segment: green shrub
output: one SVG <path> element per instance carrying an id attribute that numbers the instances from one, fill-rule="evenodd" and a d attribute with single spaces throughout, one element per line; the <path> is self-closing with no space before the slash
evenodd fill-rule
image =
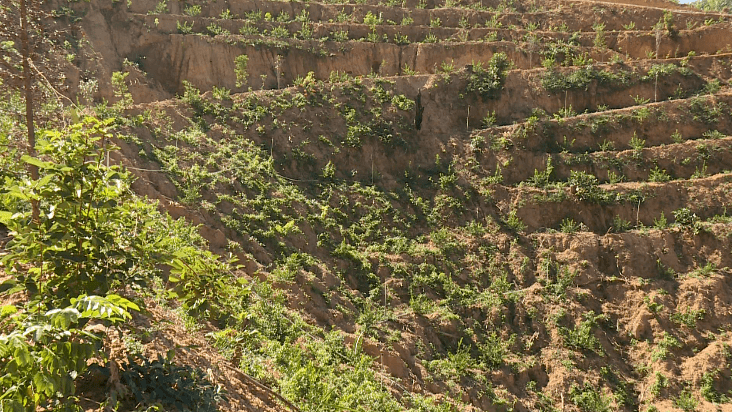
<path id="1" fill-rule="evenodd" d="M 613 199 L 612 193 L 606 191 L 599 187 L 598 179 L 593 175 L 580 171 L 570 171 L 570 177 L 568 180 L 568 184 L 575 187 L 575 195 L 580 200 L 603 204 L 608 203 Z"/>
<path id="2" fill-rule="evenodd" d="M 483 98 L 493 99 L 498 98 L 505 82 L 507 73 L 512 64 L 505 53 L 497 53 L 492 56 L 486 68 L 484 68 L 481 62 L 474 63 L 472 70 L 468 76 L 468 80 L 467 91 L 476 93 Z"/>
<path id="3" fill-rule="evenodd" d="M 560 225 L 560 231 L 564 233 L 574 233 L 580 230 L 581 224 L 574 221 L 574 220 L 570 218 L 566 218 L 564 219 L 563 219 Z"/>
<path id="4" fill-rule="evenodd" d="M 719 392 L 715 387 L 715 380 L 719 379 L 720 372 L 719 369 L 715 369 L 704 373 L 701 380 L 700 391 L 703 398 L 709 402 L 716 403 L 725 403 L 729 401 L 729 397 Z"/>
<path id="5" fill-rule="evenodd" d="M 552 164 L 552 156 L 547 157 L 546 166 L 545 170 L 541 172 L 535 169 L 533 177 L 527 180 L 527 184 L 539 188 L 547 188 L 552 182 L 552 178 L 554 167 Z"/>
<path id="6" fill-rule="evenodd" d="M 689 113 L 693 116 L 694 120 L 703 122 L 707 124 L 717 123 L 728 108 L 727 104 L 723 102 L 710 102 L 703 98 L 698 97 L 691 99 L 688 108 Z"/>
<path id="7" fill-rule="evenodd" d="M 611 410 L 612 396 L 604 395 L 599 389 L 587 382 L 585 382 L 584 386 L 573 385 L 570 389 L 569 393 L 571 402 L 576 405 L 583 412 L 610 412 Z"/>
<path id="8" fill-rule="evenodd" d="M 670 350 L 674 348 L 681 348 L 681 345 L 677 339 L 671 335 L 664 331 L 660 340 L 657 342 L 656 347 L 651 353 L 651 361 L 663 360 L 667 358 L 670 354 Z"/>
<path id="9" fill-rule="evenodd" d="M 184 20 L 182 24 L 179 20 L 176 23 L 178 33 L 183 34 L 188 34 L 192 33 L 193 29 L 193 23 L 189 23 L 185 21 Z"/>
<path id="10" fill-rule="evenodd" d="M 505 224 L 512 230 L 516 232 L 521 232 L 525 230 L 527 226 L 523 222 L 517 215 L 517 210 L 511 210 L 504 220 Z"/>
<path id="11" fill-rule="evenodd" d="M 601 355 L 603 354 L 602 347 L 598 338 L 594 336 L 592 331 L 593 327 L 597 326 L 597 320 L 603 318 L 603 315 L 596 316 L 594 312 L 592 310 L 584 315 L 585 320 L 581 321 L 576 327 L 572 329 L 561 327 L 558 329 L 563 337 L 565 345 L 576 349 L 596 352 Z"/>
<path id="12" fill-rule="evenodd" d="M 515 341 L 516 335 L 512 335 L 508 340 L 504 339 L 493 330 L 487 337 L 486 342 L 480 346 L 481 360 L 485 363 L 488 368 L 493 369 L 500 367 L 504 364 L 506 355 L 510 353 L 509 349 Z"/>
<path id="13" fill-rule="evenodd" d="M 669 316 L 669 319 L 675 323 L 685 326 L 689 328 L 695 328 L 697 320 L 702 320 L 707 312 L 703 309 L 695 310 L 688 308 L 683 312 L 677 311 Z"/>
<path id="14" fill-rule="evenodd" d="M 628 84 L 630 80 L 630 74 L 624 71 L 620 71 L 616 73 L 608 70 L 598 70 L 591 66 L 586 66 L 574 70 L 568 73 L 562 72 L 555 69 L 548 70 L 541 78 L 542 85 L 544 89 L 552 93 L 558 93 L 562 91 L 573 90 L 586 90 L 592 81 L 596 81 L 602 85 L 613 85 L 618 86 Z"/>
<path id="15" fill-rule="evenodd" d="M 695 223 L 699 221 L 699 217 L 688 208 L 682 208 L 677 210 L 673 211 L 674 218 L 676 224 L 683 226 L 691 226 L 695 224 Z"/>
<path id="16" fill-rule="evenodd" d="M 202 10 L 200 5 L 189 5 L 191 6 L 186 6 L 184 9 L 184 14 L 190 16 L 194 17 L 199 15 L 200 14 Z"/>
<path id="17" fill-rule="evenodd" d="M 236 87 L 242 87 L 247 82 L 248 74 L 248 55 L 240 55 L 235 58 L 235 65 L 234 70 L 236 78 Z"/>
<path id="18" fill-rule="evenodd" d="M 692 412 L 697 410 L 698 401 L 688 389 L 684 389 L 679 395 L 673 402 L 674 406 L 679 408 L 685 412 Z"/>
<path id="19" fill-rule="evenodd" d="M 171 349 L 165 358 L 158 355 L 158 359 L 150 360 L 140 355 L 134 356 L 128 356 L 127 362 L 121 365 L 120 380 L 130 390 L 130 395 L 134 397 L 137 407 L 154 407 L 183 412 L 193 411 L 210 412 L 218 411 L 217 403 L 225 400 L 222 388 L 211 384 L 203 372 L 188 366 L 179 366 L 172 362 L 175 351 Z"/>

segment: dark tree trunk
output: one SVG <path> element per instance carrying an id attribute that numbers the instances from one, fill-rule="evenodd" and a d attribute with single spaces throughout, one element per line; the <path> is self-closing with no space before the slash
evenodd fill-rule
<path id="1" fill-rule="evenodd" d="M 33 75 L 31 69 L 31 54 L 29 37 L 28 32 L 28 17 L 26 0 L 20 0 L 21 38 L 22 58 L 24 90 L 26 111 L 26 119 L 28 138 L 28 155 L 34 157 L 36 153 L 35 148 L 36 141 L 35 136 L 34 117 L 33 98 Z M 33 180 L 38 180 L 39 176 L 39 172 L 37 166 L 33 165 L 28 165 L 30 175 Z M 32 202 L 33 214 L 34 221 L 38 221 L 39 211 L 37 202 Z"/>

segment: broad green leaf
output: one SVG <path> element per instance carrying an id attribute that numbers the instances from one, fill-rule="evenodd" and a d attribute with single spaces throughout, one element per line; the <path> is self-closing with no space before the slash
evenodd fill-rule
<path id="1" fill-rule="evenodd" d="M 36 166 L 41 169 L 47 169 L 53 167 L 53 163 L 49 162 L 45 162 L 27 155 L 23 155 L 21 158 L 22 161 L 26 163 L 31 165 Z"/>
<path id="2" fill-rule="evenodd" d="M 32 361 L 27 345 L 16 347 L 13 354 L 15 360 L 18 366 L 23 366 L 31 363 Z"/>
<path id="3" fill-rule="evenodd" d="M 77 309 L 70 307 L 71 308 L 59 309 L 55 309 L 50 311 L 46 313 L 46 316 L 49 317 L 50 323 L 55 327 L 65 330 L 69 328 L 72 323 L 76 323 L 80 317 L 80 313 Z"/>
<path id="4" fill-rule="evenodd" d="M 4 211 L 0 210 L 0 223 L 6 226 L 8 226 L 10 223 L 13 216 L 13 212 Z"/>
<path id="5" fill-rule="evenodd" d="M 5 305 L 0 308 L 0 318 L 9 316 L 18 312 L 17 307 L 13 305 Z"/>

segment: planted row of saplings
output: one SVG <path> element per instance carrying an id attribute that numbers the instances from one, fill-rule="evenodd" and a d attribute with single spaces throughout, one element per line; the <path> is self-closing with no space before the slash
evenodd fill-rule
<path id="1" fill-rule="evenodd" d="M 505 156 L 497 156 L 490 154 L 481 157 L 481 164 L 486 171 L 499 169 L 503 184 L 512 186 L 521 185 L 534 185 L 535 176 L 542 173 L 548 173 L 550 182 L 567 182 L 571 177 L 573 172 L 582 172 L 592 175 L 601 183 L 636 182 L 663 182 L 680 179 L 694 179 L 732 171 L 732 137 L 725 137 L 694 140 L 657 147 L 642 148 L 645 142 L 641 139 L 637 139 L 638 148 L 620 151 L 606 151 L 583 154 L 572 154 L 568 153 L 550 154 L 531 152 L 512 152 L 509 166 L 500 167 Z M 510 164 L 520 164 L 524 167 L 511 167 Z"/>
<path id="2" fill-rule="evenodd" d="M 406 18 L 416 25 L 429 26 L 438 18 L 442 27 L 460 28 L 465 27 L 503 27 L 522 28 L 531 27 L 535 29 L 589 32 L 595 30 L 595 19 L 585 18 L 590 10 L 572 7 L 563 7 L 560 12 L 546 8 L 522 11 L 506 9 L 498 10 L 471 10 L 456 8 L 408 8 L 363 4 L 340 4 L 336 5 L 307 2 L 235 2 L 231 3 L 191 2 L 182 3 L 170 2 L 163 11 L 156 8 L 158 2 L 133 2 L 127 11 L 143 14 L 153 13 L 159 15 L 167 13 L 178 15 L 190 15 L 211 18 L 223 17 L 234 19 L 262 20 L 267 14 L 273 20 L 282 15 L 294 21 L 297 16 L 305 16 L 313 22 L 328 22 L 332 21 L 361 22 L 370 14 L 386 23 L 398 24 Z M 603 17 L 604 30 L 608 32 L 633 29 L 651 31 L 670 13 L 670 21 L 677 29 L 702 25 L 706 22 L 719 19 L 719 13 L 693 13 L 655 9 L 649 9 L 640 14 L 634 10 L 622 7 L 613 7 Z"/>
<path id="3" fill-rule="evenodd" d="M 559 230 L 568 218 L 595 233 L 619 232 L 643 226 L 651 227 L 656 225 L 662 214 L 669 224 L 675 223 L 673 212 L 686 209 L 695 221 L 702 221 L 726 214 L 727 206 L 732 199 L 732 174 L 721 174 L 698 179 L 691 185 L 686 181 L 674 181 L 662 183 L 650 183 L 640 186 L 636 183 L 621 183 L 609 185 L 603 185 L 585 175 L 580 175 L 563 186 L 544 189 L 526 187 L 508 188 L 510 203 L 515 205 L 515 217 L 518 218 L 527 232 L 543 231 L 549 228 Z"/>
<path id="4" fill-rule="evenodd" d="M 145 19 L 148 26 L 154 24 L 159 31 L 170 33 L 176 32 L 215 35 L 220 33 L 273 36 L 283 38 L 302 37 L 304 32 L 309 39 L 326 39 L 334 41 L 363 40 L 403 44 L 418 43 L 495 41 L 508 41 L 520 44 L 522 49 L 539 56 L 553 54 L 551 50 L 556 48 L 571 49 L 575 54 L 590 53 L 593 60 L 606 61 L 613 57 L 607 52 L 613 52 L 636 59 L 647 59 L 650 52 L 661 56 L 682 57 L 692 52 L 700 54 L 713 54 L 719 51 L 719 42 L 713 40 L 726 33 L 724 26 L 697 30 L 681 30 L 672 38 L 663 38 L 658 41 L 646 31 L 611 31 L 600 35 L 596 32 L 570 33 L 566 31 L 532 30 L 524 28 L 513 28 L 509 25 L 500 27 L 476 27 L 468 25 L 464 28 L 455 28 L 442 25 L 439 18 L 425 25 L 410 23 L 406 25 L 396 22 L 389 24 L 373 16 L 378 25 L 367 19 L 354 22 L 318 22 L 287 20 L 279 21 L 274 17 L 268 20 L 255 21 L 236 19 L 208 18 L 174 15 L 138 15 Z M 536 58 L 533 65 L 521 68 L 541 67 L 542 59 Z"/>
<path id="5" fill-rule="evenodd" d="M 522 150 L 555 153 L 565 152 L 574 153 L 590 153 L 609 150 L 622 150 L 634 148 L 631 142 L 635 136 L 645 140 L 645 147 L 676 143 L 685 140 L 702 138 L 705 133 L 718 132 L 727 135 L 732 135 L 732 94 L 725 92 L 714 95 L 704 95 L 637 106 L 594 112 L 567 118 L 547 118 L 545 111 L 542 118 L 535 117 L 515 125 L 499 126 L 475 132 L 472 136 L 481 136 L 490 141 L 503 137 L 511 141 L 512 145 Z"/>
<path id="6" fill-rule="evenodd" d="M 721 137 L 713 139 L 703 139 L 659 147 L 626 150 L 618 152 L 601 152 L 588 155 L 556 155 L 555 170 L 557 179 L 568 179 L 573 171 L 582 171 L 593 175 L 603 182 L 621 181 L 638 182 L 662 182 L 680 179 L 694 179 L 732 171 L 732 137 Z M 643 141 L 639 139 L 638 144 L 642 145 Z"/>
<path id="7" fill-rule="evenodd" d="M 620 109 L 636 105 L 639 98 L 646 100 L 655 98 L 659 101 L 692 96 L 703 92 L 707 82 L 701 76 L 712 74 L 710 69 L 704 68 L 697 70 L 692 66 L 686 73 L 675 72 L 660 76 L 657 82 L 647 76 L 643 65 L 633 61 L 633 65 L 601 65 L 534 71 L 531 76 L 527 76 L 521 71 L 511 71 L 507 77 L 506 86 L 514 90 L 527 90 L 531 92 L 519 94 L 503 92 L 498 99 L 486 101 L 472 108 L 471 113 L 495 113 L 496 124 L 503 125 L 526 121 L 538 112 L 556 114 L 561 117 L 574 117 L 577 113 L 603 111 L 610 109 Z M 491 128 L 477 133 L 490 137 L 494 132 Z M 481 123 L 476 119 L 475 124 Z M 548 83 L 547 79 L 555 83 Z"/>

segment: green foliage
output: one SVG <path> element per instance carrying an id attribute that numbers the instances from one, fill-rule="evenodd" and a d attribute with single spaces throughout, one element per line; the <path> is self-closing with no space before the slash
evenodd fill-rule
<path id="1" fill-rule="evenodd" d="M 620 216 L 616 214 L 613 218 L 612 229 L 613 232 L 617 233 L 621 233 L 631 229 L 632 225 L 630 221 L 624 219 Z"/>
<path id="2" fill-rule="evenodd" d="M 247 82 L 248 76 L 248 72 L 247 68 L 248 64 L 248 55 L 240 55 L 235 58 L 235 65 L 234 70 L 236 78 L 236 87 L 242 87 Z"/>
<path id="3" fill-rule="evenodd" d="M 516 232 L 521 232 L 525 230 L 527 226 L 523 222 L 517 215 L 517 211 L 514 209 L 509 212 L 504 221 L 508 228 Z"/>
<path id="4" fill-rule="evenodd" d="M 630 139 L 629 144 L 630 148 L 634 151 L 634 155 L 641 152 L 645 146 L 645 140 L 638 137 L 636 133 L 634 131 L 634 136 Z"/>
<path id="5" fill-rule="evenodd" d="M 596 23 L 592 25 L 595 32 L 595 37 L 593 43 L 596 48 L 606 48 L 605 35 L 605 27 L 606 27 L 604 23 Z"/>
<path id="6" fill-rule="evenodd" d="M 601 85 L 613 85 L 618 86 L 628 84 L 630 80 L 630 74 L 624 71 L 613 72 L 608 70 L 598 70 L 590 65 L 579 68 L 567 73 L 559 71 L 555 69 L 548 70 L 541 78 L 542 86 L 548 91 L 552 93 L 558 93 L 562 91 L 573 90 L 586 90 L 592 81 L 596 81 Z"/>
<path id="7" fill-rule="evenodd" d="M 161 14 L 168 13 L 169 11 L 167 3 L 167 0 L 162 0 L 156 4 L 155 9 L 149 12 L 148 14 Z"/>
<path id="8" fill-rule="evenodd" d="M 7 247 L 10 253 L 1 259 L 5 265 L 15 270 L 16 278 L 8 282 L 15 284 L 13 290 L 23 289 L 29 293 L 31 301 L 52 307 L 58 303 L 64 304 L 79 293 L 105 294 L 116 285 L 142 285 L 144 272 L 138 265 L 142 259 L 143 238 L 131 235 L 142 219 L 143 206 L 133 203 L 129 192 L 130 176 L 119 167 L 104 165 L 111 147 L 111 135 L 106 131 L 112 120 L 101 122 L 91 117 L 63 131 L 45 131 L 39 137 L 37 152 L 47 161 L 26 157 L 24 161 L 39 168 L 40 177 L 38 181 L 21 180 L 8 187 L 6 196 L 12 196 L 30 204 L 37 201 L 42 212 L 37 220 L 33 220 L 29 208 L 18 212 L 8 226 L 14 233 L 14 237 Z M 25 271 L 19 269 L 19 265 L 31 265 L 32 269 Z"/>
<path id="9" fill-rule="evenodd" d="M 611 412 L 612 397 L 602 393 L 602 391 L 589 383 L 585 382 L 584 386 L 574 385 L 571 387 L 569 393 L 571 402 L 579 407 L 582 412 Z"/>
<path id="10" fill-rule="evenodd" d="M 662 211 L 660 216 L 656 219 L 654 219 L 654 227 L 658 229 L 664 229 L 668 227 L 668 223 L 663 211 Z"/>
<path id="11" fill-rule="evenodd" d="M 584 315 L 585 319 L 579 323 L 576 327 L 572 329 L 560 327 L 559 330 L 564 339 L 564 343 L 568 346 L 576 349 L 596 352 L 601 355 L 603 354 L 602 347 L 598 338 L 593 335 L 592 328 L 597 326 L 597 320 L 604 319 L 604 315 L 595 315 L 594 311 L 590 311 Z"/>
<path id="12" fill-rule="evenodd" d="M 101 337 L 83 330 L 83 325 L 90 320 L 113 322 L 128 319 L 130 315 L 128 310 L 139 310 L 136 305 L 116 295 L 109 295 L 105 298 L 98 296 L 81 296 L 70 301 L 71 305 L 61 309 L 53 309 L 43 313 L 30 314 L 18 312 L 14 306 L 4 306 L 0 315 L 1 326 L 5 333 L 0 334 L 0 369 L 4 372 L 0 379 L 0 411 L 33 412 L 40 408 L 64 406 L 75 411 L 75 379 L 86 371 L 90 358 L 104 356 L 99 350 Z"/>
<path id="13" fill-rule="evenodd" d="M 0 380 L 5 410 L 36 410 L 35 405 L 72 401 L 74 379 L 85 370 L 92 356 L 103 359 L 98 351 L 100 338 L 78 328 L 92 318 L 108 324 L 131 318 L 127 310 L 140 310 L 135 304 L 110 292 L 119 289 L 143 287 L 170 262 L 170 280 L 178 284 L 172 295 L 180 297 L 185 308 L 205 307 L 210 294 L 226 299 L 227 294 L 221 288 L 232 283 L 222 264 L 209 251 L 203 251 L 203 241 L 182 220 L 174 221 L 161 215 L 155 205 L 135 198 L 130 190 L 131 176 L 119 166 L 108 166 L 111 134 L 108 129 L 113 120 L 101 121 L 88 117 L 62 130 L 41 131 L 36 147 L 38 158 L 23 157 L 24 162 L 39 167 L 39 179 L 6 179 L 0 190 L 0 204 L 13 207 L 4 222 L 12 232 L 2 263 L 12 277 L 1 285 L 4 293 L 25 292 L 29 299 L 25 309 L 8 322 L 1 320 L 0 360 L 6 373 Z M 33 201 L 39 206 L 39 216 L 33 216 L 30 205 Z M 5 307 L 2 316 L 13 313 L 16 309 Z"/>
<path id="14" fill-rule="evenodd" d="M 599 187 L 599 182 L 595 176 L 581 171 L 570 171 L 570 177 L 568 180 L 568 184 L 575 187 L 575 195 L 580 200 L 603 204 L 608 203 L 613 199 L 612 193 L 606 191 Z"/>
<path id="15" fill-rule="evenodd" d="M 700 97 L 691 99 L 688 108 L 689 113 L 693 116 L 694 120 L 703 122 L 707 124 L 715 123 L 719 121 L 724 112 L 728 110 L 727 104 L 723 102 L 712 102 Z"/>
<path id="16" fill-rule="evenodd" d="M 560 231 L 564 233 L 574 233 L 580 230 L 581 226 L 581 223 L 576 223 L 573 219 L 569 218 L 564 218 L 560 225 Z"/>
<path id="17" fill-rule="evenodd" d="M 657 341 L 656 347 L 651 354 L 651 361 L 663 360 L 667 358 L 670 354 L 670 350 L 676 348 L 681 348 L 681 345 L 677 339 L 671 335 L 664 331 L 660 340 Z"/>
<path id="18" fill-rule="evenodd" d="M 664 64 L 655 64 L 651 66 L 647 73 L 641 80 L 647 81 L 656 79 L 658 77 L 662 78 L 670 76 L 675 73 L 680 73 L 685 76 L 690 76 L 693 72 L 687 67 L 680 67 L 675 64 L 671 63 Z"/>
<path id="19" fill-rule="evenodd" d="M 667 182 L 671 180 L 671 178 L 669 174 L 664 170 L 657 167 L 653 168 L 649 173 L 648 181 L 653 182 Z"/>
<path id="20" fill-rule="evenodd" d="M 363 19 L 363 24 L 374 27 L 375 26 L 384 24 L 383 23 L 383 19 L 380 13 L 378 17 L 370 11 L 367 11 L 367 12 Z"/>
<path id="21" fill-rule="evenodd" d="M 703 398 L 709 402 L 718 403 L 724 403 L 729 402 L 729 397 L 719 392 L 715 387 L 715 381 L 720 380 L 720 373 L 719 369 L 715 369 L 704 373 L 701 380 L 700 388 L 700 392 Z"/>
<path id="22" fill-rule="evenodd" d="M 497 120 L 495 111 L 488 111 L 482 120 L 482 126 L 486 128 L 487 128 L 491 127 L 495 125 Z"/>
<path id="23" fill-rule="evenodd" d="M 567 266 L 562 266 L 550 259 L 545 259 L 541 264 L 541 269 L 545 276 L 539 279 L 540 283 L 544 286 L 544 293 L 553 300 L 561 300 L 565 301 L 568 299 L 567 292 L 574 283 L 576 273 L 571 271 Z"/>
<path id="24" fill-rule="evenodd" d="M 134 102 L 126 84 L 126 77 L 130 74 L 127 72 L 113 72 L 111 80 L 112 85 L 115 97 L 118 99 L 114 106 L 117 111 L 121 111 L 130 107 Z"/>
<path id="25" fill-rule="evenodd" d="M 210 412 L 218 411 L 216 404 L 225 399 L 222 388 L 211 384 L 203 372 L 188 366 L 179 366 L 172 362 L 175 351 L 171 349 L 165 358 L 158 355 L 158 359 L 150 360 L 140 355 L 128 356 L 127 362 L 121 365 L 120 380 L 128 388 L 138 407 L 153 407 L 182 412 L 191 412 L 195 411 Z"/>
<path id="26" fill-rule="evenodd" d="M 683 325 L 689 328 L 695 328 L 697 320 L 703 320 L 706 313 L 705 309 L 694 310 L 690 308 L 686 308 L 685 312 L 678 311 L 670 315 L 669 318 L 672 321 L 678 324 Z"/>
<path id="27" fill-rule="evenodd" d="M 699 217 L 688 208 L 682 208 L 673 211 L 674 219 L 676 224 L 683 226 L 692 226 L 699 221 Z"/>
<path id="28" fill-rule="evenodd" d="M 229 35 L 230 33 L 229 31 L 223 28 L 217 24 L 215 23 L 211 23 L 207 28 L 208 32 L 213 36 L 224 35 Z"/>
<path id="29" fill-rule="evenodd" d="M 685 412 L 695 412 L 699 402 L 689 390 L 685 388 L 673 402 L 674 406 L 679 408 Z"/>
<path id="30" fill-rule="evenodd" d="M 527 184 L 531 185 L 538 188 L 547 188 L 552 182 L 552 177 L 554 169 L 552 162 L 552 156 L 547 157 L 546 166 L 545 170 L 541 172 L 535 169 L 533 177 L 527 180 Z"/>
<path id="31" fill-rule="evenodd" d="M 665 10 L 663 16 L 659 20 L 656 25 L 656 29 L 664 29 L 670 37 L 674 37 L 679 33 L 675 26 L 675 22 L 673 13 L 669 10 Z"/>
<path id="32" fill-rule="evenodd" d="M 471 356 L 469 347 L 463 345 L 461 340 L 456 351 L 448 353 L 447 359 L 437 359 L 429 362 L 428 365 L 429 369 L 440 376 L 450 379 L 454 379 L 459 380 L 460 378 L 469 374 L 470 370 L 476 368 L 477 365 L 475 360 Z"/>
<path id="33" fill-rule="evenodd" d="M 696 7 L 703 10 L 708 11 L 714 11 L 721 12 L 725 10 L 732 10 L 732 0 L 698 0 L 690 4 Z"/>
<path id="34" fill-rule="evenodd" d="M 515 342 L 516 335 L 512 335 L 508 340 L 504 339 L 493 330 L 487 337 L 485 342 L 479 347 L 481 356 L 481 360 L 485 363 L 485 365 L 492 369 L 498 368 L 504 364 L 506 355 L 510 353 L 509 349 Z"/>
<path id="35" fill-rule="evenodd" d="M 183 34 L 189 34 L 193 32 L 193 23 L 189 23 L 185 21 L 182 22 L 178 21 L 176 23 L 178 33 Z"/>
<path id="36" fill-rule="evenodd" d="M 650 392 L 655 396 L 653 397 L 658 397 L 661 395 L 661 391 L 669 386 L 669 381 L 667 377 L 659 372 L 656 372 L 654 381 L 650 388 Z"/>
<path id="37" fill-rule="evenodd" d="M 285 39 L 290 37 L 290 33 L 286 26 L 277 26 L 275 27 L 274 27 L 270 30 L 269 35 L 276 38 Z"/>
<path id="38" fill-rule="evenodd" d="M 405 111 L 411 111 L 414 107 L 415 103 L 414 100 L 410 99 L 403 95 L 394 95 L 392 98 L 392 103 L 397 109 Z"/>
<path id="39" fill-rule="evenodd" d="M 201 12 L 202 10 L 200 5 L 189 5 L 184 8 L 184 14 L 193 17 L 198 16 Z"/>
<path id="40" fill-rule="evenodd" d="M 476 92 L 483 98 L 493 99 L 498 98 L 505 82 L 507 73 L 511 66 L 511 62 L 505 53 L 497 53 L 492 56 L 486 68 L 484 68 L 481 62 L 474 63 L 473 67 L 468 76 L 467 92 Z"/>

